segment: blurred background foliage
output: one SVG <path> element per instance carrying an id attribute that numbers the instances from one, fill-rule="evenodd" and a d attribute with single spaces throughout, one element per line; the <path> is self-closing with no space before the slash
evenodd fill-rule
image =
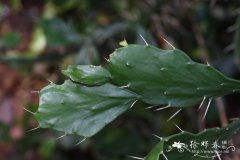
<path id="1" fill-rule="evenodd" d="M 33 91 L 38 91 L 50 81 L 61 84 L 65 78 L 60 71 L 70 64 L 84 64 L 105 65 L 105 58 L 119 46 L 119 42 L 126 39 L 128 43 L 145 44 L 139 35 L 140 33 L 148 43 L 166 49 L 171 47 L 164 41 L 163 37 L 176 47 L 184 51 L 197 62 L 209 63 L 229 76 L 240 79 L 239 63 L 240 49 L 240 21 L 238 17 L 240 10 L 240 0 L 234 0 L 30 0 L 0 0 L 0 160 L 51 160 L 128 160 L 127 155 L 144 156 L 158 140 L 152 134 L 164 136 L 179 132 L 172 122 L 165 122 L 171 116 L 174 110 L 155 112 L 145 109 L 146 104 L 138 103 L 134 109 L 126 113 L 109 125 L 97 135 L 78 146 L 73 146 L 82 138 L 72 135 L 57 139 L 62 133 L 46 129 L 40 129 L 30 132 L 26 131 L 38 126 L 32 115 L 24 111 L 23 106 L 34 112 L 38 106 L 38 94 Z M 185 109 L 174 121 L 185 130 L 195 133 L 207 127 L 223 126 L 222 112 L 216 109 L 221 106 L 227 119 L 239 116 L 240 94 L 234 94 L 213 102 L 205 123 L 202 123 L 200 119 L 202 112 L 197 112 L 195 108 Z M 231 155 L 233 159 L 238 159 L 238 155 Z M 236 137 L 235 143 L 239 143 L 240 138 Z"/>

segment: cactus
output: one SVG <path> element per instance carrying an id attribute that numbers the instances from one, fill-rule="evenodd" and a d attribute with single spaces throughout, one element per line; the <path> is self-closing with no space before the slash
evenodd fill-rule
<path id="1" fill-rule="evenodd" d="M 64 84 L 60 85 L 56 85 L 52 83 L 46 87 L 41 90 L 40 95 L 40 107 L 35 116 L 39 123 L 40 127 L 45 128 L 53 128 L 60 131 L 64 132 L 67 134 L 76 134 L 85 137 L 89 137 L 95 134 L 107 124 L 129 108 L 132 104 L 137 98 L 137 95 L 127 90 L 121 89 L 117 87 L 107 83 L 101 86 L 89 87 L 74 83 L 68 80 Z"/>
<path id="2" fill-rule="evenodd" d="M 107 70 L 100 66 L 85 65 L 73 66 L 75 65 L 72 65 L 68 66 L 67 70 L 63 70 L 63 74 L 64 74 L 73 80 L 73 81 L 85 84 L 86 85 L 99 85 L 104 83 L 108 81 L 110 77 L 110 72 L 109 74 L 108 70 Z"/>
<path id="3" fill-rule="evenodd" d="M 167 105 L 167 107 L 174 107 L 178 108 L 189 107 L 199 104 L 202 100 L 209 99 L 210 103 L 212 98 L 238 92 L 240 88 L 240 81 L 228 78 L 208 64 L 202 64 L 192 61 L 184 52 L 177 49 L 169 50 L 162 50 L 150 45 L 128 45 L 118 49 L 111 55 L 106 67 L 86 65 L 70 66 L 62 72 L 73 81 L 67 80 L 63 85 L 58 85 L 51 83 L 40 91 L 40 102 L 38 111 L 35 115 L 40 127 L 45 128 L 52 128 L 66 133 L 64 134 L 76 134 L 85 137 L 91 137 L 121 114 L 134 105 L 137 100 L 144 102 L 150 105 Z M 162 141 L 149 153 L 145 160 L 156 160 L 161 153 L 162 149 L 165 150 L 165 146 L 177 138 L 183 140 L 187 140 L 190 138 L 194 138 L 198 139 L 205 138 L 211 139 L 211 136 L 221 138 L 226 135 L 228 139 L 235 131 L 239 130 L 239 121 L 229 125 L 229 132 L 226 128 L 220 129 L 210 129 L 202 133 L 195 135 L 186 132 L 176 135 L 164 138 L 168 142 Z M 176 152 L 166 155 L 174 159 L 178 156 Z M 183 156 L 193 156 L 187 153 Z"/>
<path id="4" fill-rule="evenodd" d="M 208 98 L 212 98 L 229 94 L 240 89 L 240 82 L 226 77 L 209 65 L 200 64 L 193 61 L 183 52 L 177 49 L 171 50 L 162 50 L 152 46 L 129 45 L 127 46 L 116 50 L 110 57 L 108 68 L 111 74 L 113 83 L 119 86 L 128 85 L 129 90 L 141 95 L 141 100 L 152 105 L 168 105 L 174 107 L 186 107 L 198 104 L 204 97 Z"/>
<path id="5" fill-rule="evenodd" d="M 213 159 L 214 157 L 218 157 L 218 154 L 221 154 L 216 152 L 218 146 L 212 146 L 213 144 L 217 145 L 217 142 L 219 146 L 220 145 L 222 141 L 226 141 L 232 138 L 233 135 L 237 133 L 240 129 L 240 120 L 238 119 L 227 126 L 223 128 L 213 128 L 204 130 L 204 131 L 197 134 L 193 134 L 185 131 L 182 131 L 181 133 L 164 138 L 161 138 L 160 142 L 156 145 L 148 155 L 144 158 L 142 159 L 149 160 L 165 160 L 166 158 L 170 160 L 180 159 L 184 160 L 188 159 L 189 160 L 200 160 Z M 194 145 L 199 145 L 199 150 L 206 150 L 205 146 L 200 146 L 202 145 L 198 142 L 208 142 L 209 147 L 207 149 L 211 148 L 212 149 L 210 153 L 193 153 L 192 150 L 194 146 L 191 146 L 191 142 L 194 142 L 199 143 Z M 235 146 L 228 147 L 223 149 L 221 145 L 221 150 L 226 151 L 234 150 Z M 178 144 L 179 146 L 175 145 Z"/>

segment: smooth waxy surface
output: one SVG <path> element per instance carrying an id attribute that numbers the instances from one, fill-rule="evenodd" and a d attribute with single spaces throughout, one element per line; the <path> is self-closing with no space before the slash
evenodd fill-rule
<path id="1" fill-rule="evenodd" d="M 40 105 L 39 109 L 36 114 L 36 117 L 39 123 L 40 127 L 45 128 L 52 128 L 61 131 L 65 132 L 67 134 L 75 134 L 80 135 L 85 137 L 89 137 L 97 133 L 101 129 L 113 120 L 118 116 L 129 108 L 136 99 L 136 95 L 131 92 L 114 86 L 110 84 L 105 84 L 101 86 L 92 87 L 88 87 L 77 84 L 67 80 L 64 84 L 60 85 L 51 84 L 41 90 L 40 95 Z"/>
<path id="2" fill-rule="evenodd" d="M 151 46 L 133 45 L 129 45 L 125 47 L 117 49 L 110 57 L 108 65 L 108 70 L 110 71 L 113 83 L 119 86 L 129 86 L 128 89 L 140 95 L 143 101 L 150 104 L 167 105 L 175 107 L 183 107 L 196 105 L 205 97 L 214 97 L 221 96 L 232 93 L 240 89 L 240 82 L 229 78 L 220 73 L 211 66 L 197 63 L 193 61 L 183 52 L 177 49 L 173 50 L 164 50 Z"/>
<path id="3" fill-rule="evenodd" d="M 105 126 L 129 108 L 136 100 L 140 100 L 151 105 L 159 105 L 166 104 L 172 107 L 182 107 L 193 106 L 201 101 L 204 97 L 211 98 L 232 93 L 239 90 L 240 86 L 240 82 L 236 80 L 228 78 L 209 65 L 200 64 L 193 61 L 183 52 L 177 49 L 171 50 L 163 50 L 152 46 L 132 45 L 128 45 L 125 47 L 120 48 L 110 55 L 106 69 L 100 66 L 82 65 L 76 66 L 70 66 L 62 72 L 75 82 L 67 81 L 61 85 L 51 84 L 41 90 L 40 95 L 40 105 L 36 115 L 37 120 L 39 121 L 40 127 L 47 128 L 47 127 L 62 131 L 68 134 L 77 134 L 85 137 L 89 137 L 95 134 Z M 149 155 L 151 158 L 156 156 Z M 160 144 L 157 148 L 161 148 Z"/>
<path id="4" fill-rule="evenodd" d="M 63 70 L 63 74 L 64 74 L 73 80 L 73 81 L 88 85 L 97 85 L 102 84 L 109 80 L 110 76 L 110 73 L 104 68 L 100 66 L 84 65 L 71 65 L 65 70 Z"/>

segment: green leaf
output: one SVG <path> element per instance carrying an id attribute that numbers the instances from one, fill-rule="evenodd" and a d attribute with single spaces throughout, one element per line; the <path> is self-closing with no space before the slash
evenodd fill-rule
<path id="1" fill-rule="evenodd" d="M 104 68 L 100 66 L 84 65 L 69 65 L 67 69 L 63 71 L 64 74 L 69 77 L 74 81 L 88 85 L 97 85 L 102 84 L 109 80 L 110 76 L 111 76 L 109 72 Z"/>
<path id="2" fill-rule="evenodd" d="M 111 73 L 112 81 L 115 85 L 122 86 L 127 86 L 132 91 L 138 94 L 144 102 L 154 105 L 160 105 L 167 104 L 176 107 L 184 107 L 196 105 L 205 97 L 209 98 L 221 96 L 232 93 L 239 90 L 240 86 L 240 82 L 229 78 L 225 76 L 209 65 L 200 64 L 193 61 L 183 52 L 177 49 L 171 50 L 164 50 L 151 46 L 133 45 L 129 45 L 125 47 L 117 49 L 110 57 L 108 65 L 108 69 Z"/>
<path id="3" fill-rule="evenodd" d="M 40 28 L 42 28 L 46 37 L 48 45 L 52 47 L 57 47 L 68 46 L 74 44 L 79 44 L 81 40 L 79 35 L 73 27 L 74 26 L 72 26 L 57 18 L 52 18 L 54 19 L 43 19 L 39 20 L 38 24 Z"/>
<path id="4" fill-rule="evenodd" d="M 91 65 L 89 64 L 95 65 L 99 65 L 100 63 L 100 54 L 99 54 L 97 49 L 95 45 L 93 43 L 89 42 L 83 44 L 78 52 L 74 58 L 74 64 L 85 65 Z"/>
<path id="5" fill-rule="evenodd" d="M 67 134 L 75 134 L 80 135 L 86 137 L 90 137 L 95 134 L 105 126 L 112 121 L 118 116 L 125 111 L 134 103 L 137 98 L 137 95 L 131 92 L 117 87 L 113 85 L 107 83 L 101 86 L 89 87 L 77 84 L 67 80 L 64 84 L 60 85 L 56 85 L 52 83 L 44 88 L 40 92 L 40 105 L 38 110 L 35 115 L 40 127 L 45 128 L 52 128 L 61 131 L 65 132 Z"/>
<path id="6" fill-rule="evenodd" d="M 163 153 L 169 160 L 176 160 L 174 159 L 183 160 L 201 160 L 212 159 L 213 156 L 217 156 L 216 150 L 218 154 L 222 154 L 218 151 L 229 151 L 235 147 L 234 145 L 232 148 L 227 148 L 228 146 L 221 143 L 227 141 L 233 137 L 240 129 L 240 121 L 239 119 L 234 122 L 228 125 L 227 127 L 223 128 L 213 128 L 205 130 L 202 132 L 197 134 L 193 134 L 185 131 L 181 133 L 164 138 L 158 143 L 148 155 L 145 159 L 148 160 L 159 160 L 159 154 L 160 156 L 160 160 L 164 160 L 166 159 L 163 157 Z M 197 142 L 197 148 L 192 148 L 193 146 L 191 148 L 191 142 Z M 194 151 L 209 151 L 212 153 L 194 153 Z M 201 146 L 201 142 L 208 142 L 208 146 Z M 176 147 L 176 144 L 179 142 L 181 145 L 181 150 Z M 213 148 L 214 144 L 216 144 L 222 148 Z M 175 147 L 172 146 L 175 144 Z"/>
<path id="7" fill-rule="evenodd" d="M 38 27 L 36 27 L 33 32 L 32 34 L 32 38 L 31 42 L 29 46 L 29 52 L 35 55 L 40 53 L 45 49 L 46 45 L 46 38 L 44 34 L 42 29 Z"/>

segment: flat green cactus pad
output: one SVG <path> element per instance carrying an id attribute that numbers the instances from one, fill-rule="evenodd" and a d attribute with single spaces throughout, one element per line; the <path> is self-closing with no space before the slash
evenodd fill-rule
<path id="1" fill-rule="evenodd" d="M 135 103 L 137 99 L 151 105 L 167 105 L 173 107 L 182 107 L 193 106 L 197 104 L 204 98 L 211 98 L 232 93 L 239 90 L 240 86 L 240 82 L 236 80 L 227 77 L 209 65 L 200 64 L 193 61 L 183 52 L 177 49 L 171 50 L 163 50 L 152 46 L 134 45 L 129 45 L 118 49 L 110 56 L 106 69 L 100 66 L 81 65 L 77 66 L 70 66 L 62 72 L 69 77 L 73 81 L 67 81 L 61 85 L 50 84 L 41 90 L 40 95 L 40 104 L 37 112 L 36 117 L 41 127 L 45 128 L 49 127 L 70 134 L 77 134 L 86 137 L 91 137 Z"/>
<path id="2" fill-rule="evenodd" d="M 221 96 L 232 93 L 240 88 L 240 82 L 227 77 L 209 65 L 200 64 L 193 61 L 183 52 L 177 49 L 173 50 L 163 50 L 152 46 L 132 45 L 127 46 L 116 50 L 110 57 L 108 68 L 112 77 L 112 82 L 119 86 L 128 86 L 129 90 L 141 95 L 141 99 L 146 103 L 159 105 L 169 105 L 175 107 L 183 107 L 196 105 L 205 97 L 214 97 Z"/>
<path id="3" fill-rule="evenodd" d="M 35 115 L 39 123 L 39 126 L 43 128 L 52 128 L 61 131 L 65 132 L 67 134 L 75 134 L 86 137 L 89 137 L 95 134 L 105 126 L 129 108 L 137 98 L 135 94 L 131 92 L 117 87 L 110 84 L 105 84 L 101 86 L 91 87 L 84 86 L 74 83 L 70 81 L 66 81 L 64 84 L 60 85 L 51 84 L 41 90 L 40 95 L 40 107 Z"/>

